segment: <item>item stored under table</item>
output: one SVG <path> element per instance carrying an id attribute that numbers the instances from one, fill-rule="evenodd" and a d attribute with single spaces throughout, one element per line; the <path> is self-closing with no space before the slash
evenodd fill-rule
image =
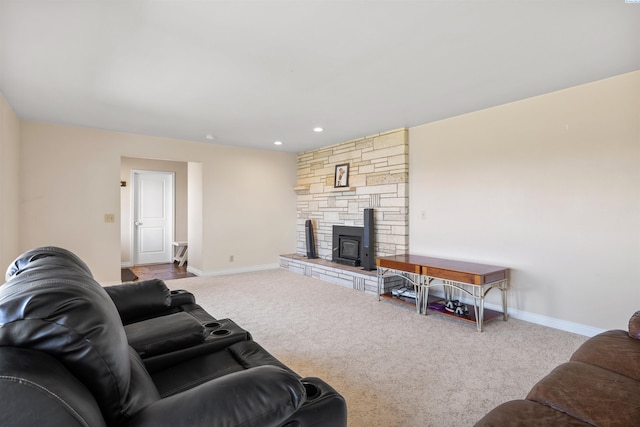
<path id="1" fill-rule="evenodd" d="M 378 298 L 383 298 L 384 276 L 388 274 L 402 277 L 409 287 L 405 292 L 395 292 L 395 296 L 408 294 L 413 296 L 417 312 L 425 315 L 430 311 L 453 315 L 476 323 L 477 330 L 481 333 L 485 317 L 484 300 L 489 291 L 495 288 L 501 290 L 502 302 L 502 314 L 503 320 L 507 320 L 507 308 L 508 268 L 418 255 L 405 254 L 378 258 L 376 259 L 377 268 Z M 429 298 L 429 290 L 436 286 L 443 286 L 445 299 L 434 300 Z M 468 311 L 462 300 L 463 296 L 471 297 L 473 304 L 473 311 Z M 491 311 L 491 318 L 496 317 L 496 312 Z M 411 298 L 399 298 L 407 301 Z M 460 295 L 459 299 L 455 299 L 456 295 Z"/>

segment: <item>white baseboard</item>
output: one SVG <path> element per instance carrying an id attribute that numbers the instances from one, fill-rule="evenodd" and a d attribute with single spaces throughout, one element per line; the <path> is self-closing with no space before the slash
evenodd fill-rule
<path id="1" fill-rule="evenodd" d="M 228 269 L 212 271 L 204 271 L 194 268 L 190 266 L 187 266 L 187 271 L 197 276 L 202 277 L 209 277 L 229 275 L 236 274 L 269 270 L 281 268 L 279 264 L 265 264 L 263 265 L 259 265 L 244 267 L 233 269 Z"/>
<path id="2" fill-rule="evenodd" d="M 510 308 L 508 308 L 508 317 L 529 322 L 543 326 L 552 328 L 588 337 L 594 336 L 605 331 L 605 329 L 596 328 L 591 326 L 538 314 Z M 502 312 L 502 306 L 498 304 L 485 303 L 484 306 L 487 309 Z M 431 291 L 430 294 L 444 297 L 443 291 Z M 473 304 L 473 301 L 467 297 L 462 299 L 465 304 Z"/>
<path id="3" fill-rule="evenodd" d="M 121 262 L 121 268 L 129 268 L 134 266 L 135 265 L 131 262 L 129 261 L 127 262 Z"/>
<path id="4" fill-rule="evenodd" d="M 605 332 L 605 329 L 596 328 L 591 326 L 569 321 L 514 309 L 508 309 L 508 315 L 513 318 L 560 330 L 581 335 L 583 336 L 592 337 L 600 333 Z M 502 311 L 501 306 L 490 304 L 485 304 L 486 308 L 498 311 Z"/>

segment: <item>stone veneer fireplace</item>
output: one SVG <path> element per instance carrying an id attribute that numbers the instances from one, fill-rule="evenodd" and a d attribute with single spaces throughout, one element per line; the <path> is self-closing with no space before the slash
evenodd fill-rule
<path id="1" fill-rule="evenodd" d="M 399 129 L 299 154 L 297 158 L 297 184 L 295 188 L 297 195 L 297 240 L 296 255 L 306 255 L 305 220 L 311 220 L 313 224 L 318 257 L 331 261 L 333 252 L 333 226 L 363 227 L 363 212 L 365 208 L 374 208 L 375 256 L 389 256 L 408 252 L 408 211 L 409 207 L 408 192 L 408 129 Z M 349 187 L 334 188 L 335 165 L 349 163 Z"/>

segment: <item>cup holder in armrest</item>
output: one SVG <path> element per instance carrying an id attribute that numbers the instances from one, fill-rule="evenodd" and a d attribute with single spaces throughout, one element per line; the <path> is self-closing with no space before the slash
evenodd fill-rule
<path id="1" fill-rule="evenodd" d="M 249 333 L 241 328 L 230 319 L 212 319 L 202 324 L 205 329 L 206 336 L 205 341 L 211 343 L 217 343 L 214 345 L 220 345 L 225 342 L 229 345 L 236 341 L 247 340 L 252 339 Z"/>
<path id="2" fill-rule="evenodd" d="M 190 304 L 195 304 L 195 296 L 187 290 L 177 289 L 179 290 L 170 290 L 171 302 L 171 306 L 174 307 Z"/>
<path id="3" fill-rule="evenodd" d="M 229 335 L 231 332 L 230 330 L 226 329 L 216 329 L 209 334 L 212 336 L 219 336 L 217 337 Z"/>
<path id="4" fill-rule="evenodd" d="M 303 385 L 306 391 L 307 398 L 307 402 L 308 401 L 318 398 L 321 394 L 321 391 L 319 387 L 311 383 L 307 382 L 303 382 Z"/>

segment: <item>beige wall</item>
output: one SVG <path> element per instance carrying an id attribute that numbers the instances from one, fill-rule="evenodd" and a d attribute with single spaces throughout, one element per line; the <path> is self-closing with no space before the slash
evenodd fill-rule
<path id="1" fill-rule="evenodd" d="M 203 192 L 202 167 L 202 163 L 190 162 L 188 166 L 188 236 L 189 248 L 188 261 L 191 266 L 196 265 L 202 266 L 202 258 L 203 248 L 202 239 L 204 226 L 203 213 L 203 202 L 202 198 Z"/>
<path id="2" fill-rule="evenodd" d="M 62 246 L 74 251 L 88 263 L 97 279 L 103 282 L 119 281 L 121 258 L 120 230 L 121 162 L 122 157 L 143 158 L 188 162 L 200 169 L 201 182 L 193 184 L 201 189 L 200 197 L 193 197 L 202 216 L 201 234 L 188 232 L 190 243 L 190 269 L 202 275 L 217 274 L 278 265 L 278 254 L 294 252 L 296 239 L 295 218 L 295 154 L 255 150 L 66 126 L 22 121 L 21 128 L 22 160 L 20 174 L 22 185 L 20 244 L 23 249 L 50 244 Z M 116 223 L 104 223 L 104 213 L 116 213 Z"/>
<path id="3" fill-rule="evenodd" d="M 515 314 L 527 319 L 570 329 L 573 322 L 598 328 L 625 328 L 632 313 L 640 307 L 640 106 L 640 71 L 410 129 L 410 249 L 415 253 L 502 265 L 512 268 L 510 304 Z M 497 304 L 497 294 L 491 300 Z"/>
<path id="4" fill-rule="evenodd" d="M 7 267 L 19 254 L 19 233 L 17 225 L 19 221 L 19 163 L 20 159 L 19 148 L 19 120 L 0 92 L 0 264 L 1 278 L 4 278 L 4 272 Z"/>
<path id="5" fill-rule="evenodd" d="M 601 328 L 624 328 L 631 313 L 638 309 L 640 265 L 640 71 L 605 80 L 409 129 L 410 251 L 416 253 L 503 265 L 512 268 L 510 299 L 512 314 L 535 322 L 570 329 L 573 324 Z M 120 164 L 123 156 L 188 162 L 190 267 L 202 274 L 220 274 L 277 263 L 278 255 L 296 251 L 296 155 L 21 121 L 0 96 L 0 216 L 0 259 L 6 265 L 20 252 L 38 245 L 55 244 L 74 250 L 88 262 L 99 281 L 118 281 L 120 264 L 120 214 L 115 224 L 104 223 L 104 213 L 120 213 Z M 496 295 L 490 295 L 489 303 L 497 303 Z"/>
<path id="6" fill-rule="evenodd" d="M 181 241 L 187 241 L 187 219 L 188 163 L 171 161 L 123 157 L 121 161 L 121 169 L 120 180 L 127 183 L 126 187 L 120 187 L 121 203 L 120 207 L 121 225 L 121 260 L 123 265 L 128 266 L 134 265 L 131 255 L 133 225 L 132 212 L 132 190 L 133 186 L 132 175 L 133 171 L 137 170 L 170 172 L 174 173 L 175 203 L 174 228 L 174 240 Z"/>

